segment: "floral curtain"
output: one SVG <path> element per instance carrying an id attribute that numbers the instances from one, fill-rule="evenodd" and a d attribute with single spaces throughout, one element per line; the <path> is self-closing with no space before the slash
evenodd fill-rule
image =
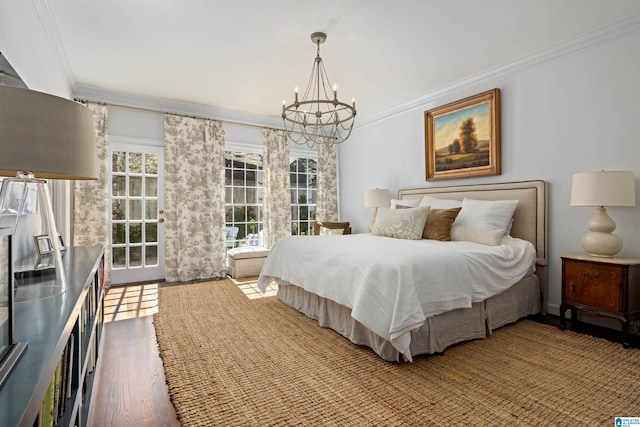
<path id="1" fill-rule="evenodd" d="M 226 270 L 224 162 L 224 130 L 220 121 L 179 116 L 167 114 L 164 121 L 165 170 L 165 280 L 169 282 L 176 281 L 187 281 L 217 277 L 224 277 Z"/>
<path id="2" fill-rule="evenodd" d="M 264 214 L 263 221 L 265 233 L 265 246 L 270 249 L 277 240 L 291 234 L 291 206 L 290 183 L 290 159 L 288 138 L 283 130 L 263 129 L 264 161 Z"/>
<path id="3" fill-rule="evenodd" d="M 99 244 L 105 246 L 105 282 L 110 283 L 111 272 L 110 268 L 111 252 L 108 226 L 109 222 L 109 211 L 108 154 L 108 138 L 107 134 L 108 118 L 108 106 L 88 102 L 88 108 L 92 111 L 96 138 L 96 150 L 98 158 L 98 180 L 76 180 L 74 186 L 74 214 L 73 235 L 74 245 L 92 245 Z"/>
<path id="4" fill-rule="evenodd" d="M 325 221 L 338 221 L 337 174 L 337 145 L 333 143 L 320 143 L 318 147 L 318 188 L 316 212 L 316 220 Z"/>

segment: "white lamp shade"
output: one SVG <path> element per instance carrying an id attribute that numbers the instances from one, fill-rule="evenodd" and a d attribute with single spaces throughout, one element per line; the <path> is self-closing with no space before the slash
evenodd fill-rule
<path id="1" fill-rule="evenodd" d="M 572 180 L 571 197 L 570 206 L 636 206 L 635 195 L 634 174 L 630 171 L 598 171 L 596 172 L 587 172 L 574 174 Z"/>
<path id="2" fill-rule="evenodd" d="M 390 207 L 390 194 L 388 189 L 370 189 L 365 191 L 365 199 L 364 203 L 365 207 L 370 208 Z"/>
<path id="3" fill-rule="evenodd" d="M 53 179 L 94 179 L 98 177 L 96 148 L 92 113 L 87 107 L 70 100 L 32 90 L 0 85 L 0 140 L 1 144 L 0 163 L 0 176 L 14 176 L 20 171 L 35 173 L 38 178 Z"/>

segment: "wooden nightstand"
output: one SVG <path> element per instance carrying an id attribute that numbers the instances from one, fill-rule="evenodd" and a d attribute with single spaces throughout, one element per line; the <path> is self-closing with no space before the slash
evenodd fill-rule
<path id="1" fill-rule="evenodd" d="M 629 321 L 640 319 L 640 259 L 607 258 L 591 256 L 585 253 L 568 253 L 561 255 L 562 261 L 562 303 L 560 307 L 560 328 L 565 329 L 566 320 L 565 315 L 566 310 L 570 308 L 572 324 L 576 324 L 578 311 L 594 315 L 605 316 L 619 320 L 621 324 L 621 332 L 622 343 L 625 348 L 629 348 L 629 335 L 628 331 Z"/>

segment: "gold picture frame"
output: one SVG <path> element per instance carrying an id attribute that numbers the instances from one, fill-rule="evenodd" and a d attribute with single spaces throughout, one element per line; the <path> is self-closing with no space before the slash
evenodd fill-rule
<path id="1" fill-rule="evenodd" d="M 424 112 L 425 126 L 425 147 L 426 181 L 497 175 L 501 175 L 500 130 L 500 90 L 496 88 Z"/>

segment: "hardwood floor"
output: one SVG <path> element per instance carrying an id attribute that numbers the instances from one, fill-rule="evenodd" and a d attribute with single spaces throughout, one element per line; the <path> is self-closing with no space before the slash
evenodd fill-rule
<path id="1" fill-rule="evenodd" d="M 157 295 L 159 283 L 119 287 L 110 287 L 105 297 L 105 320 L 102 352 L 99 359 L 96 387 L 91 405 L 88 425 L 97 427 L 102 426 L 116 426 L 120 427 L 135 426 L 180 426 L 173 404 L 170 400 L 166 384 L 163 366 L 158 352 L 152 315 L 157 311 Z"/>
<path id="2" fill-rule="evenodd" d="M 90 410 L 89 426 L 116 426 L 120 427 L 135 426 L 180 426 L 174 407 L 169 397 L 162 363 L 158 352 L 152 315 L 158 310 L 157 292 L 161 286 L 175 286 L 162 283 L 151 283 L 109 288 L 105 298 L 105 320 L 103 346 L 98 365 L 97 382 Z M 579 323 L 574 330 L 615 341 L 620 340 L 620 332 L 583 323 Z M 235 282 L 248 298 L 257 298 L 262 296 L 255 286 L 255 280 L 251 278 Z M 551 315 L 533 316 L 532 320 L 555 326 L 559 325 L 559 317 Z M 639 347 L 639 337 L 633 337 L 632 346 Z M 276 289 L 269 289 L 267 296 L 276 294 Z M 571 322 L 567 321 L 567 327 L 571 328 Z"/>

